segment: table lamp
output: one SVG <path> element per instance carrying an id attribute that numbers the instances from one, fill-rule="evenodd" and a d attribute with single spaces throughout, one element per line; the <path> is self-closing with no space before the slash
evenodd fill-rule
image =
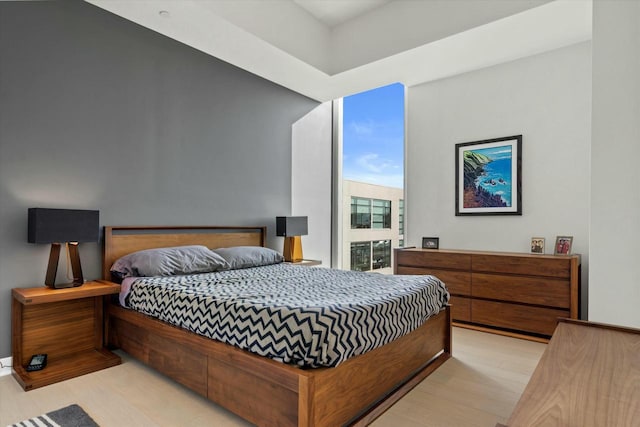
<path id="1" fill-rule="evenodd" d="M 285 236 L 283 254 L 286 262 L 299 262 L 303 260 L 301 236 L 308 234 L 307 216 L 295 216 L 283 217 L 276 217 L 276 236 Z"/>
<path id="2" fill-rule="evenodd" d="M 39 208 L 28 208 L 28 243 L 51 243 L 51 248 L 45 283 L 49 287 L 56 289 L 80 286 L 84 283 L 78 249 L 78 242 L 99 242 L 99 211 L 92 210 L 57 209 Z M 69 283 L 56 283 L 56 277 L 61 246 L 64 242 L 68 249 L 68 254 L 73 274 L 73 281 Z"/>

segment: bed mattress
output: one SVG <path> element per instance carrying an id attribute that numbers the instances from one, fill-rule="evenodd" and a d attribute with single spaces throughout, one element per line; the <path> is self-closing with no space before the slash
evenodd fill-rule
<path id="1" fill-rule="evenodd" d="M 127 307 L 204 336 L 283 362 L 309 368 L 337 365 L 351 357 L 367 352 L 407 334 L 422 325 L 428 318 L 443 310 L 449 299 L 449 294 L 443 283 L 433 276 L 396 276 L 282 264 L 193 275 L 158 277 L 130 278 L 122 286 L 121 302 Z"/>

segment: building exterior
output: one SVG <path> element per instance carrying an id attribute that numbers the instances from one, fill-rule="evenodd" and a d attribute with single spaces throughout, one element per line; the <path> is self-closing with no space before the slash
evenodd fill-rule
<path id="1" fill-rule="evenodd" d="M 393 273 L 393 249 L 403 245 L 404 223 L 404 189 L 388 187 L 347 180 L 343 180 L 343 251 L 342 268 L 346 270 L 373 271 L 388 274 Z"/>

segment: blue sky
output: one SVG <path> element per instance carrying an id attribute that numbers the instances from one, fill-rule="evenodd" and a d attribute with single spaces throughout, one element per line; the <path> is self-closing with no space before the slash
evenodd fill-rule
<path id="1" fill-rule="evenodd" d="M 488 157 L 493 160 L 498 160 L 512 157 L 512 151 L 510 146 L 501 146 L 497 147 L 483 149 L 474 149 L 473 151 L 487 156 Z"/>
<path id="2" fill-rule="evenodd" d="M 404 85 L 397 83 L 343 98 L 343 178 L 351 180 L 399 188 L 403 188 L 404 164 Z"/>

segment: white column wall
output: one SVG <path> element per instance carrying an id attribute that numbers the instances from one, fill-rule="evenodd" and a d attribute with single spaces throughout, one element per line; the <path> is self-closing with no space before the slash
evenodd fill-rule
<path id="1" fill-rule="evenodd" d="M 324 266 L 331 266 L 331 233 L 332 197 L 332 102 L 326 102 L 317 107 L 293 125 L 292 130 L 292 199 L 291 214 L 297 216 L 308 216 L 308 236 L 302 236 L 303 258 L 321 260 Z"/>
<path id="2" fill-rule="evenodd" d="M 640 156 L 640 1 L 593 1 L 593 128 L 591 176 L 590 263 L 590 301 L 589 306 L 590 320 L 636 327 L 640 327 L 640 263 L 637 258 L 640 239 L 640 194 L 638 172 L 638 160 Z"/>

